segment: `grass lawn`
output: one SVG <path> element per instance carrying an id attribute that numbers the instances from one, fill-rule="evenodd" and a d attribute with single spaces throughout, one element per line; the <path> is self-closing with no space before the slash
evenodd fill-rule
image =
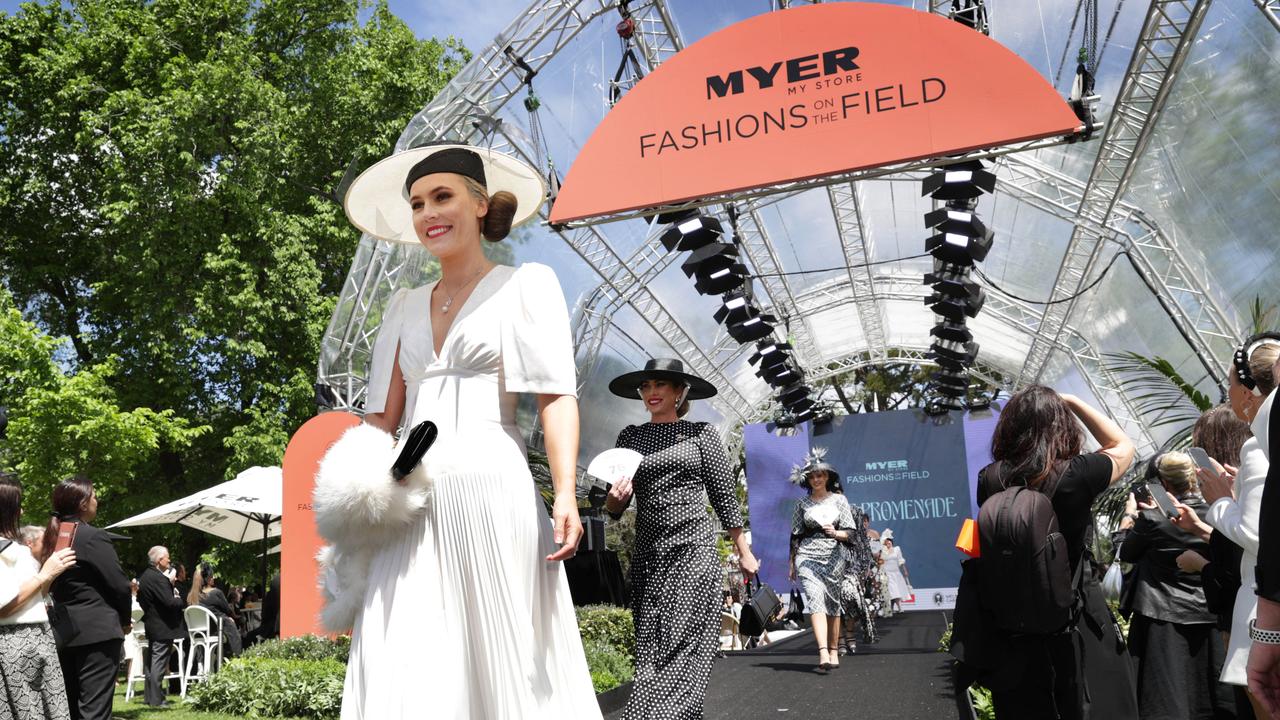
<path id="1" fill-rule="evenodd" d="M 144 705 L 141 687 L 138 688 L 131 702 L 126 702 L 124 686 L 122 682 L 117 688 L 114 699 L 112 716 L 113 720 L 240 720 L 245 716 L 220 713 L 196 711 L 184 705 L 181 697 L 175 694 L 168 697 L 171 706 L 163 708 L 152 708 Z"/>

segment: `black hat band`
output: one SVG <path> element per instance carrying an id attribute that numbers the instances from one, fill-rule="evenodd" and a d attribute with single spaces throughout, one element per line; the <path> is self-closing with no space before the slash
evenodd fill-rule
<path id="1" fill-rule="evenodd" d="M 408 172 L 404 187 L 408 195 L 414 182 L 427 175 L 444 172 L 458 174 L 476 181 L 487 188 L 487 182 L 483 162 L 479 155 L 473 151 L 462 148 L 448 148 L 432 154 L 415 164 Z"/>
<path id="2" fill-rule="evenodd" d="M 1252 355 L 1255 350 L 1264 345 L 1280 345 L 1280 333 L 1272 332 L 1265 332 L 1250 336 L 1235 352 L 1233 358 L 1233 368 L 1240 384 L 1255 394 L 1260 394 L 1257 388 L 1257 381 L 1253 378 L 1249 363 Z"/>

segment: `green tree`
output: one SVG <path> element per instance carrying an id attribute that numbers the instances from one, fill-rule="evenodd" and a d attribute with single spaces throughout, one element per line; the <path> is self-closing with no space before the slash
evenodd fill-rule
<path id="1" fill-rule="evenodd" d="M 469 58 L 457 41 L 420 40 L 380 2 L 371 6 L 360 0 L 74 0 L 24 4 L 15 15 L 0 17 L 0 277 L 25 317 L 67 344 L 48 348 L 68 377 L 131 413 L 143 411 L 208 430 L 185 445 L 160 433 L 154 457 L 121 480 L 116 502 L 103 504 L 104 521 L 225 480 L 251 464 L 279 464 L 287 437 L 314 411 L 313 384 L 319 342 L 358 240 L 335 197 L 342 177 L 388 153 L 403 126 Z M 72 465 L 93 475 L 97 461 L 38 465 L 11 441 L 6 463 L 28 463 L 27 482 L 47 487 Z M 9 396 L 15 432 L 64 421 L 55 413 L 30 415 Z M 187 535 L 190 545 L 175 558 L 187 561 L 206 549 L 208 537 Z M 256 546 L 243 551 L 249 574 Z"/>
<path id="2" fill-rule="evenodd" d="M 184 449 L 210 429 L 206 426 L 195 427 L 169 410 L 157 412 L 147 408 L 122 410 L 110 383 L 119 365 L 113 357 L 69 375 L 52 360 L 59 343 L 22 318 L 8 292 L 0 289 L 0 376 L 7 379 L 3 390 L 13 419 L 7 429 L 6 441 L 0 447 L 0 462 L 28 480 L 24 506 L 28 522 L 42 524 L 49 512 L 49 492 L 30 492 L 36 489 L 47 490 L 47 484 L 38 480 L 60 478 L 81 470 L 92 473 L 96 491 L 107 503 L 115 495 L 128 489 L 136 472 L 153 461 L 161 448 Z"/>

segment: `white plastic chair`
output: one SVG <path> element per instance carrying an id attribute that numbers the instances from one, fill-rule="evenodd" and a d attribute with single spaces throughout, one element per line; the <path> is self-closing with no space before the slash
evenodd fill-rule
<path id="1" fill-rule="evenodd" d="M 188 685 L 192 682 L 205 680 L 213 671 L 216 653 L 217 666 L 220 667 L 222 659 L 221 618 L 202 606 L 194 605 L 184 609 L 184 617 L 188 627 L 188 644 L 185 668 L 182 681 L 182 696 L 185 697 Z M 194 666 L 198 658 L 202 661 L 198 673 L 194 672 Z"/>
<path id="2" fill-rule="evenodd" d="M 136 694 L 135 683 L 142 682 L 144 686 L 149 668 L 144 660 L 149 643 L 139 619 L 135 617 L 133 631 L 125 638 L 124 647 L 125 661 L 127 670 L 126 679 L 126 703 Z M 186 679 L 185 674 L 185 638 L 174 639 L 173 643 L 177 658 L 177 670 L 166 674 L 163 679 L 165 683 L 175 679 L 179 681 L 181 695 L 185 696 Z"/>
<path id="3" fill-rule="evenodd" d="M 134 629 L 125 637 L 123 650 L 125 658 L 126 670 L 126 684 L 125 699 L 127 703 L 135 693 L 135 683 L 140 682 L 145 683 L 147 669 L 143 660 L 143 648 L 146 642 L 144 629 L 140 628 L 135 617 L 134 622 Z"/>

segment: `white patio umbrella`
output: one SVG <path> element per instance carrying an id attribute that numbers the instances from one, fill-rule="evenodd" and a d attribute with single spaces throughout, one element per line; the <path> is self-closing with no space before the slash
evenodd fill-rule
<path id="1" fill-rule="evenodd" d="M 269 538 L 281 536 L 282 498 L 282 468 L 256 466 L 243 471 L 232 480 L 171 502 L 109 526 L 113 528 L 175 523 L 195 528 L 238 543 L 261 541 L 265 544 Z M 266 558 L 263 554 L 263 580 L 265 588 Z"/>

